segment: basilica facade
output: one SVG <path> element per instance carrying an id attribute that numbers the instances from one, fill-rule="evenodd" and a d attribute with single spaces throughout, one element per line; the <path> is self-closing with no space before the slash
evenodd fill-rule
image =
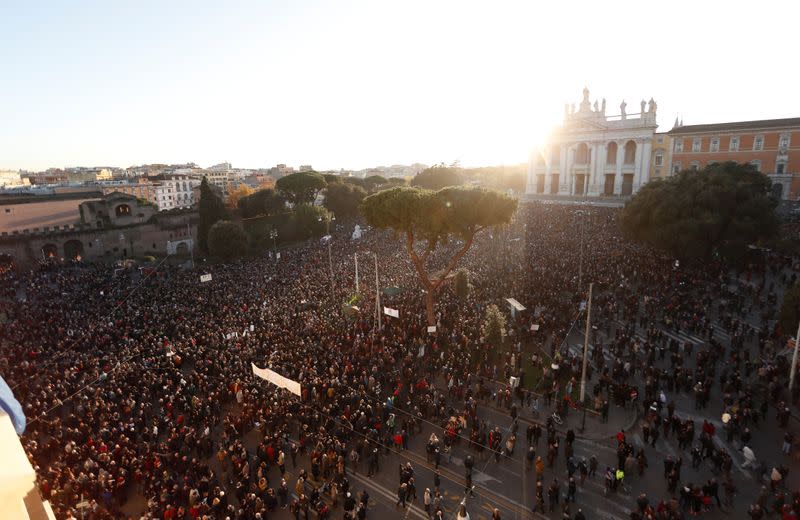
<path id="1" fill-rule="evenodd" d="M 606 100 L 590 102 L 588 89 L 584 89 L 582 101 L 577 109 L 574 104 L 565 106 L 563 124 L 552 133 L 546 145 L 532 153 L 529 163 L 526 193 L 531 194 L 599 197 L 628 196 L 634 194 L 649 180 L 651 173 L 651 157 L 656 126 L 656 115 L 657 105 L 652 98 L 649 102 L 641 101 L 638 112 L 628 113 L 626 102 L 622 102 L 616 115 L 606 115 Z"/>

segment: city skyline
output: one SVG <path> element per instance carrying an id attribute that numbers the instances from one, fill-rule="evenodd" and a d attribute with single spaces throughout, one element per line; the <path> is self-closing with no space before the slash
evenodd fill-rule
<path id="1" fill-rule="evenodd" d="M 0 84 L 5 124 L 0 132 L 0 169 L 44 170 L 51 167 L 195 162 L 206 166 L 228 161 L 243 169 L 279 164 L 312 164 L 317 169 L 361 169 L 380 164 L 461 162 L 465 167 L 525 163 L 530 149 L 561 121 L 564 104 L 578 101 L 584 85 L 591 90 L 592 100 L 606 98 L 611 115 L 624 99 L 632 113 L 642 99 L 656 98 L 660 133 L 669 130 L 678 115 L 686 125 L 800 116 L 800 102 L 794 94 L 797 72 L 785 63 L 796 6 L 788 2 L 770 2 L 748 14 L 747 38 L 737 38 L 736 9 L 720 9 L 729 4 L 676 2 L 644 14 L 636 2 L 616 2 L 610 7 L 580 2 L 543 6 L 512 2 L 487 7 L 471 3 L 404 4 L 402 10 L 372 3 L 307 1 L 289 4 L 244 2 L 225 6 L 204 2 L 183 5 L 94 3 L 25 5 L 5 8 L 0 39 L 6 52 L 6 81 Z M 757 81 L 757 70 L 774 73 L 782 81 Z"/>

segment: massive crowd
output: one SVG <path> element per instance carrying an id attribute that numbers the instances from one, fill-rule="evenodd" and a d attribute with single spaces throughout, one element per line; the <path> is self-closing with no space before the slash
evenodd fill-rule
<path id="1" fill-rule="evenodd" d="M 721 480 L 694 483 L 681 481 L 681 460 L 664 460 L 665 492 L 663 501 L 640 497 L 632 517 L 670 519 L 707 509 L 721 486 L 732 498 L 731 457 L 713 440 L 724 435 L 675 413 L 673 395 L 690 394 L 701 411 L 712 404 L 728 415 L 724 436 L 749 450 L 750 429 L 771 420 L 787 428 L 789 402 L 797 401 L 785 390 L 789 364 L 778 353 L 773 325 L 778 288 L 796 280 L 794 260 L 774 256 L 735 273 L 718 263 L 698 267 L 676 266 L 673 259 L 621 238 L 613 209 L 580 210 L 558 205 L 526 205 L 511 226 L 481 235 L 462 263 L 469 271 L 473 289 L 463 302 L 446 286 L 439 298 L 436 334 L 427 333 L 424 298 L 404 252 L 390 234 L 372 230 L 353 242 L 344 228 L 334 234 L 334 247 L 310 244 L 229 265 L 201 264 L 189 271 L 164 262 L 150 270 L 121 269 L 100 265 L 44 265 L 27 273 L 3 272 L 0 296 L 8 321 L 2 325 L 0 370 L 24 407 L 30 423 L 22 441 L 37 471 L 39 487 L 60 518 L 165 518 L 265 518 L 282 507 L 305 519 L 313 509 L 321 519 L 340 509 L 350 518 L 366 518 L 369 495 L 350 483 L 351 471 L 387 472 L 386 453 L 402 450 L 426 424 L 439 427 L 427 443 L 427 460 L 437 467 L 458 439 L 468 439 L 471 449 L 501 456 L 515 451 L 516 427 L 507 433 L 481 417 L 479 404 L 491 399 L 515 415 L 531 400 L 502 384 L 525 368 L 522 384 L 561 406 L 580 377 L 580 359 L 565 344 L 589 280 L 595 284 L 591 389 L 597 408 L 607 415 L 609 403 L 640 408 L 646 442 L 670 434 L 680 437 L 687 457 L 713 460 Z M 534 456 L 537 507 L 542 510 L 547 489 L 552 511 L 560 497 L 558 480 L 566 482 L 567 502 L 575 502 L 577 483 L 598 470 L 596 462 L 571 461 L 569 475 L 546 475 L 542 456 Z M 509 322 L 509 351 L 501 355 L 486 343 L 481 327 L 487 305 L 513 295 L 530 310 Z M 444 518 L 444 504 L 436 483 L 417 483 L 410 463 L 401 468 L 397 503 L 419 502 L 432 517 Z M 800 510 L 800 495 L 785 492 L 786 467 L 777 464 L 768 484 L 751 509 L 753 519 L 766 510 Z M 634 446 L 622 433 L 618 438 L 620 464 L 601 473 L 614 493 L 632 461 L 645 471 L 645 447 Z M 400 318 L 384 318 L 380 329 L 375 322 L 372 254 L 377 256 L 381 286 L 402 289 L 381 302 L 400 310 Z M 302 383 L 302 398 L 296 398 L 252 375 L 251 362 Z M 547 458 L 558 456 L 559 432 L 551 422 L 528 430 L 526 450 L 546 442 Z M 709 340 L 696 350 L 665 335 L 664 330 L 691 331 Z M 362 258 L 358 313 L 343 309 L 355 292 L 353 254 Z M 433 272 L 458 245 L 444 245 L 429 261 Z M 569 518 L 586 518 L 585 513 L 567 504 L 562 509 Z M 562 436 L 567 461 L 573 433 Z M 734 291 L 730 282 L 741 277 L 752 279 Z M 715 322 L 730 334 L 723 341 L 715 333 Z M 759 314 L 758 330 L 744 318 Z M 789 429 L 779 443 L 794 444 Z M 332 255 L 334 285 L 330 279 L 328 253 Z M 200 283 L 200 273 L 212 274 L 211 282 Z M 469 518 L 466 504 L 455 516 Z M 465 474 L 469 493 L 472 467 Z M 288 467 L 299 477 L 286 479 Z M 551 357 L 560 369 L 548 369 Z"/>

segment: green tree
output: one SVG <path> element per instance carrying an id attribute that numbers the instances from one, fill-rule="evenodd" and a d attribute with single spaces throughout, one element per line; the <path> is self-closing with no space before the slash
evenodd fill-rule
<path id="1" fill-rule="evenodd" d="M 342 177 L 338 175 L 332 174 L 323 174 L 323 177 L 327 184 L 337 183 L 342 182 Z"/>
<path id="2" fill-rule="evenodd" d="M 784 295 L 779 317 L 779 321 L 782 333 L 786 335 L 795 335 L 800 319 L 800 282 L 796 282 Z"/>
<path id="3" fill-rule="evenodd" d="M 324 208 L 307 204 L 302 204 L 295 207 L 290 220 L 290 227 L 292 232 L 297 239 L 308 239 L 321 236 L 326 232 L 327 226 L 332 215 Z"/>
<path id="4" fill-rule="evenodd" d="M 462 301 L 466 300 L 469 294 L 471 288 L 470 287 L 468 275 L 467 271 L 463 269 L 459 269 L 456 274 L 454 281 L 454 290 L 457 297 Z"/>
<path id="5" fill-rule="evenodd" d="M 241 256 L 246 253 L 248 245 L 248 237 L 242 226 L 237 223 L 229 221 L 221 220 L 214 224 L 209 231 L 208 236 L 208 247 L 211 255 L 224 261 L 228 261 Z"/>
<path id="6" fill-rule="evenodd" d="M 447 187 L 463 185 L 463 179 L 459 168 L 452 166 L 445 166 L 442 164 L 427 168 L 416 175 L 411 181 L 411 186 L 419 187 L 432 190 L 436 190 Z"/>
<path id="7" fill-rule="evenodd" d="M 317 172 L 310 171 L 294 173 L 278 179 L 276 186 L 279 191 L 294 205 L 313 203 L 320 191 L 325 188 L 326 184 L 325 178 Z"/>
<path id="8" fill-rule="evenodd" d="M 418 274 L 422 286 L 426 293 L 426 306 L 428 325 L 435 325 L 434 306 L 437 293 L 457 264 L 470 248 L 477 233 L 485 229 L 508 223 L 512 218 L 517 208 L 517 201 L 501 193 L 483 188 L 450 187 L 435 191 L 411 187 L 399 187 L 381 191 L 365 198 L 361 206 L 362 213 L 368 224 L 379 229 L 392 229 L 404 236 L 407 252 Z M 427 261 L 438 245 L 452 239 L 457 239 L 462 242 L 441 271 L 432 276 L 427 270 Z M 423 241 L 424 247 L 421 251 L 417 251 L 416 241 Z"/>
<path id="9" fill-rule="evenodd" d="M 492 304 L 487 307 L 484 321 L 482 325 L 482 332 L 483 336 L 488 343 L 496 348 L 500 346 L 506 335 L 506 319 L 497 305 Z"/>
<path id="10" fill-rule="evenodd" d="M 352 217 L 357 215 L 361 201 L 366 197 L 366 191 L 359 186 L 347 183 L 336 183 L 327 185 L 324 206 L 336 215 L 342 217 Z"/>
<path id="11" fill-rule="evenodd" d="M 400 177 L 394 177 L 387 179 L 386 183 L 387 187 L 395 187 L 406 186 L 407 182 L 406 178 Z"/>
<path id="12" fill-rule="evenodd" d="M 712 164 L 700 171 L 684 171 L 673 177 L 649 182 L 633 198 L 622 211 L 621 224 L 623 231 L 631 238 L 664 250 L 679 258 L 709 260 L 716 253 L 731 261 L 737 261 L 746 253 L 748 245 L 773 236 L 779 223 L 774 211 L 777 202 L 769 196 L 771 183 L 767 177 L 748 164 L 725 162 Z"/>
<path id="13" fill-rule="evenodd" d="M 213 190 L 206 177 L 203 177 L 200 187 L 199 218 L 198 231 L 198 248 L 204 253 L 209 253 L 208 240 L 209 231 L 213 225 L 217 222 L 228 218 L 228 212 L 222 200 Z"/>
<path id="14" fill-rule="evenodd" d="M 238 207 L 243 218 L 249 218 L 264 215 L 274 215 L 286 210 L 286 199 L 282 194 L 270 188 L 260 190 L 250 195 L 239 200 Z"/>
<path id="15" fill-rule="evenodd" d="M 387 179 L 379 175 L 372 175 L 364 179 L 364 188 L 370 193 L 376 192 L 376 189 L 386 184 L 387 184 Z"/>

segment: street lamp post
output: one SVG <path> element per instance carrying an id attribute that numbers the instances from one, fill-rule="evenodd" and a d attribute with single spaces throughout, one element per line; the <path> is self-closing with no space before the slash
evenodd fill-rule
<path id="1" fill-rule="evenodd" d="M 276 239 L 278 235 L 278 234 L 277 230 L 273 228 L 273 229 L 270 230 L 269 235 L 273 242 L 273 252 L 276 252 Z"/>
<path id="2" fill-rule="evenodd" d="M 792 363 L 790 371 L 790 375 L 789 388 L 790 394 L 793 389 L 795 379 L 797 362 L 798 360 L 798 349 L 800 346 L 800 322 L 798 322 L 798 331 L 795 340 L 794 352 L 792 358 Z"/>
<path id="3" fill-rule="evenodd" d="M 332 263 L 332 259 L 331 244 L 332 238 L 330 235 L 330 225 L 331 221 L 335 221 L 335 217 L 332 213 L 330 218 L 326 219 L 326 235 L 328 239 L 327 243 L 328 247 L 329 267 L 330 278 L 331 286 L 331 293 L 333 297 L 334 285 L 334 279 Z M 321 216 L 318 221 L 322 220 Z"/>
<path id="4" fill-rule="evenodd" d="M 586 408 L 585 403 L 585 396 L 586 378 L 588 355 L 589 333 L 590 333 L 591 309 L 593 283 L 590 282 L 589 287 L 589 291 L 587 305 L 587 310 L 586 323 L 583 354 L 582 369 L 580 392 L 580 400 L 583 411 L 582 418 L 581 432 L 585 431 Z"/>

